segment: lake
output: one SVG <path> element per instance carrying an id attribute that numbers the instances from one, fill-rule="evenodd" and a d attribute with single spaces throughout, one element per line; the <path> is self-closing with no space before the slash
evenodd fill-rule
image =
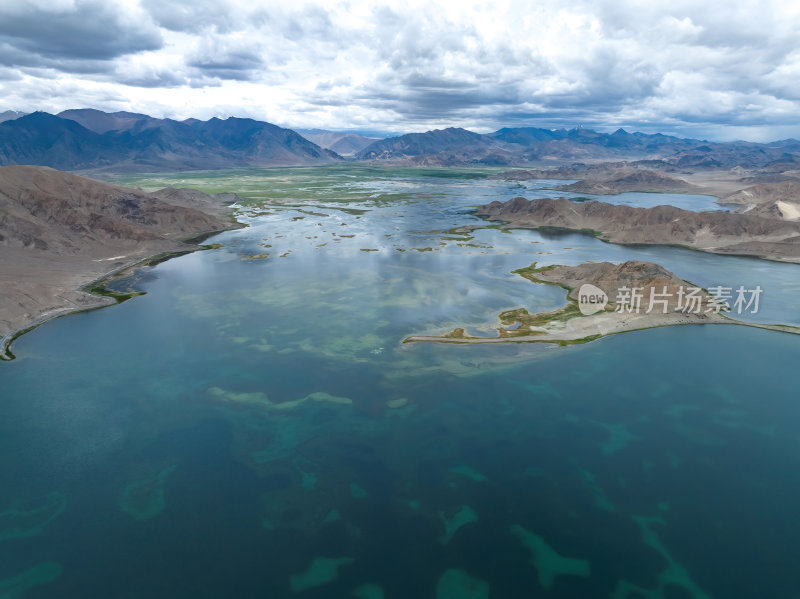
<path id="1" fill-rule="evenodd" d="M 387 599 L 578 598 L 637 599 L 799 597 L 800 421 L 796 374 L 800 337 L 744 327 L 703 325 L 645 330 L 569 347 L 530 343 L 481 346 L 401 343 L 409 335 L 442 333 L 456 327 L 491 336 L 499 313 L 508 309 L 551 310 L 565 303 L 563 289 L 531 283 L 511 272 L 524 266 L 638 259 L 656 262 L 696 285 L 762 286 L 761 308 L 752 321 L 800 325 L 800 266 L 672 248 L 615 246 L 588 236 L 485 227 L 466 237 L 451 229 L 483 222 L 471 213 L 476 205 L 512 197 L 579 196 L 541 189 L 556 182 L 508 182 L 487 178 L 494 170 L 349 167 L 257 169 L 117 177 L 117 181 L 150 189 L 170 185 L 239 193 L 238 219 L 250 226 L 210 238 L 224 247 L 181 256 L 113 284 L 147 292 L 121 305 L 57 319 L 17 339 L 11 349 L 19 358 L 0 367 L 0 598 L 278 597 Z M 709 196 L 622 194 L 604 200 L 646 206 L 668 203 L 696 210 L 718 209 Z"/>

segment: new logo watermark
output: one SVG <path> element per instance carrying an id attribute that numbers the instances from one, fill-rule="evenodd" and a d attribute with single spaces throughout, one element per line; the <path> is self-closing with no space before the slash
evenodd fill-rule
<path id="1" fill-rule="evenodd" d="M 588 316 L 604 310 L 608 303 L 609 299 L 606 293 L 601 289 L 591 284 L 584 284 L 579 288 L 578 295 L 578 306 L 581 313 Z"/>

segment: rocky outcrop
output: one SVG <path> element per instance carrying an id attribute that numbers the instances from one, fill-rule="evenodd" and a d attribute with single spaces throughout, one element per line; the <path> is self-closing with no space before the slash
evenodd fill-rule
<path id="1" fill-rule="evenodd" d="M 554 169 L 519 169 L 498 174 L 491 178 L 507 180 L 522 180 L 545 179 L 559 180 L 580 179 L 574 183 L 553 188 L 559 190 L 572 192 L 605 195 L 636 191 L 691 193 L 702 193 L 701 188 L 666 172 L 671 169 L 666 163 L 660 164 L 660 161 L 648 161 L 659 163 L 657 168 L 649 168 L 637 162 L 630 163 L 625 161 L 590 164 L 576 163 Z"/>
<path id="2" fill-rule="evenodd" d="M 732 204 L 740 206 L 736 211 L 771 218 L 793 221 L 800 220 L 800 181 L 785 181 L 781 182 L 756 184 L 719 199 L 721 204 Z"/>
<path id="3" fill-rule="evenodd" d="M 651 208 L 638 208 L 622 205 L 615 205 L 594 201 L 578 203 L 563 198 L 557 199 L 544 198 L 530 201 L 520 196 L 506 202 L 494 202 L 479 208 L 476 213 L 492 220 L 509 222 L 513 227 L 534 228 L 551 228 L 589 231 L 610 242 L 628 244 L 646 244 L 679 245 L 714 253 L 750 255 L 791 262 L 800 262 L 800 222 L 786 221 L 747 213 L 743 214 L 719 212 L 693 212 L 670 206 L 659 206 Z"/>
<path id="4" fill-rule="evenodd" d="M 682 179 L 654 170 L 627 168 L 622 168 L 603 173 L 598 177 L 590 177 L 572 184 L 560 187 L 558 189 L 572 192 L 605 195 L 636 191 L 645 192 L 672 192 L 685 193 L 698 192 L 699 188 Z"/>
<path id="5" fill-rule="evenodd" d="M 539 270 L 535 274 L 535 279 L 564 286 L 570 289 L 568 297 L 577 301 L 579 289 L 584 284 L 593 285 L 604 291 L 609 299 L 609 304 L 613 306 L 619 290 L 624 288 L 640 290 L 642 297 L 648 298 L 651 288 L 655 293 L 663 295 L 669 311 L 675 311 L 678 307 L 680 287 L 685 289 L 691 285 L 673 273 L 655 263 L 633 260 L 618 264 L 608 262 L 586 263 L 576 266 L 559 265 L 552 268 Z M 700 297 L 705 298 L 708 294 L 701 292 Z"/>
<path id="6" fill-rule="evenodd" d="M 3 246 L 39 249 L 56 254 L 93 254 L 99 246 L 132 247 L 143 242 L 158 240 L 174 240 L 227 227 L 227 222 L 200 209 L 186 205 L 186 194 L 206 195 L 198 192 L 169 193 L 164 191 L 154 194 L 113 185 L 42 167 L 13 166 L 0 168 L 0 242 Z M 216 203 L 206 196 L 206 204 Z"/>

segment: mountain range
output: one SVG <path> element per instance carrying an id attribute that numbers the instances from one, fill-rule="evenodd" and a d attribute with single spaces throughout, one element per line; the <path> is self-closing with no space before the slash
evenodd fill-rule
<path id="1" fill-rule="evenodd" d="M 529 127 L 505 128 L 485 135 L 454 127 L 381 139 L 370 138 L 351 132 L 336 132 L 317 129 L 296 131 L 253 119 L 236 118 L 180 121 L 127 112 L 108 113 L 91 109 L 77 109 L 53 115 L 43 112 L 26 114 L 9 111 L 0 114 L 0 165 L 25 164 L 42 165 L 72 171 L 145 171 L 291 165 L 323 165 L 347 159 L 377 163 L 431 166 L 507 165 L 528 166 L 578 161 L 636 160 L 646 167 L 667 170 L 753 168 L 766 169 L 755 182 L 779 181 L 785 171 L 800 169 L 800 141 L 792 139 L 763 144 L 743 141 L 718 143 L 659 134 L 631 133 L 621 129 L 608 134 L 581 127 L 567 130 Z"/>
<path id="2" fill-rule="evenodd" d="M 686 139 L 661 134 L 629 133 L 621 129 L 609 134 L 582 128 L 556 130 L 527 127 L 501 129 L 493 133 L 482 135 L 458 128 L 452 128 L 409 134 L 377 141 L 355 154 L 355 159 L 368 161 L 439 166 L 474 165 L 526 165 L 580 160 L 591 161 L 624 159 L 651 162 L 642 166 L 667 169 L 755 167 L 761 168 L 780 164 L 779 171 L 800 167 L 800 141 L 791 139 L 765 144 L 744 141 L 717 143 L 702 140 Z"/>
<path id="3" fill-rule="evenodd" d="M 8 111 L 0 112 L 0 123 L 10 120 L 14 120 L 23 116 L 27 113 L 9 110 Z"/>
<path id="4" fill-rule="evenodd" d="M 176 121 L 132 113 L 106 113 L 94 110 L 69 110 L 57 116 L 42 112 L 36 112 L 0 123 L 0 165 L 25 164 L 47 166 L 64 170 L 106 170 L 123 171 L 205 169 L 251 166 L 301 165 L 325 164 L 343 160 L 340 156 L 309 141 L 293 131 L 269 123 L 240 118 Z"/>

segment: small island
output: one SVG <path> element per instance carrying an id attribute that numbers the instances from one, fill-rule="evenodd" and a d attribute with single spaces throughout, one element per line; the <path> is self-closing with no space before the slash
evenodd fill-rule
<path id="1" fill-rule="evenodd" d="M 457 328 L 440 335 L 417 335 L 406 338 L 403 343 L 422 342 L 462 343 L 546 342 L 561 345 L 585 343 L 613 334 L 656 327 L 693 324 L 734 324 L 790 333 L 800 334 L 800 328 L 786 325 L 770 325 L 737 320 L 729 316 L 731 304 L 736 305 L 734 296 L 728 301 L 684 280 L 657 264 L 640 261 L 628 261 L 619 265 L 608 262 L 587 263 L 576 266 L 553 265 L 537 267 L 536 263 L 513 272 L 535 283 L 557 285 L 567 290 L 567 305 L 552 311 L 532 314 L 524 307 L 500 313 L 496 337 L 469 336 L 464 328 Z M 744 300 L 757 301 L 750 293 Z"/>

